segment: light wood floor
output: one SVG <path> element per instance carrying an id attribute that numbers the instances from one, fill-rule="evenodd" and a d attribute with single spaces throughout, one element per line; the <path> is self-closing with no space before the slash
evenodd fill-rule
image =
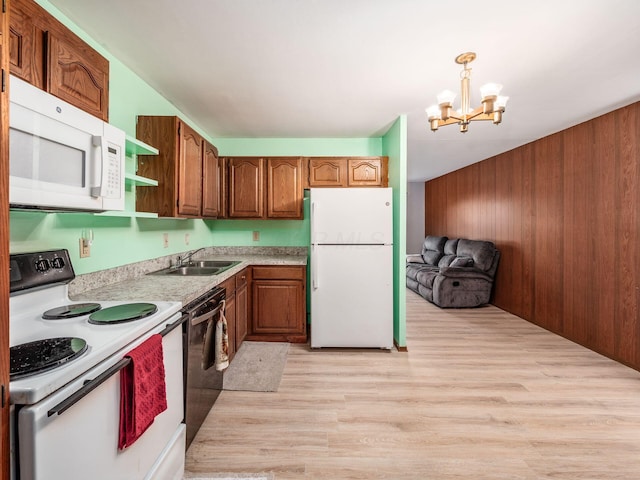
<path id="1" fill-rule="evenodd" d="M 278 393 L 222 392 L 187 455 L 188 472 L 274 472 L 276 479 L 581 479 L 640 479 L 640 373 L 606 358 L 491 306 L 473 310 L 440 310 L 408 290 L 407 327 L 408 353 L 373 350 L 311 350 L 305 345 L 292 345 Z"/>

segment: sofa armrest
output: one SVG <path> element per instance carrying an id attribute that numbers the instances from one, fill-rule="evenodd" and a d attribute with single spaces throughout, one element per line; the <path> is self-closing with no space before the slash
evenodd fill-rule
<path id="1" fill-rule="evenodd" d="M 484 272 L 474 267 L 440 267 L 440 275 L 447 277 L 454 278 L 464 278 L 483 279 L 493 283 L 493 278 Z"/>
<path id="2" fill-rule="evenodd" d="M 425 262 L 421 254 L 410 254 L 406 256 L 406 263 L 414 263 L 425 264 Z"/>

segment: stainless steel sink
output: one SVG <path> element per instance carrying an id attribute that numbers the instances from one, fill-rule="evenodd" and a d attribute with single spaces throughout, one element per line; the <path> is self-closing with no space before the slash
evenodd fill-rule
<path id="1" fill-rule="evenodd" d="M 186 276 L 210 276 L 219 274 L 240 263 L 240 261 L 203 260 L 201 261 L 192 261 L 183 266 L 177 267 L 173 266 L 149 273 L 149 275 L 163 275 Z"/>
<path id="2" fill-rule="evenodd" d="M 194 260 L 189 262 L 186 266 L 191 267 L 217 268 L 222 268 L 226 270 L 227 269 L 240 263 L 240 261 L 235 261 L 213 260 Z"/>

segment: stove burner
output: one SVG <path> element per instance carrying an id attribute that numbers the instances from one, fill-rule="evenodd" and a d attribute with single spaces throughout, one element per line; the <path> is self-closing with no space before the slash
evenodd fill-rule
<path id="1" fill-rule="evenodd" d="M 147 303 L 131 303 L 105 308 L 91 314 L 89 318 L 88 322 L 92 324 L 101 325 L 123 323 L 140 319 L 152 315 L 157 312 L 157 307 L 155 304 Z"/>
<path id="2" fill-rule="evenodd" d="M 42 318 L 45 319 L 51 320 L 72 318 L 92 313 L 101 309 L 101 305 L 97 303 L 80 303 L 76 304 L 70 304 L 48 310 L 42 314 Z"/>
<path id="3" fill-rule="evenodd" d="M 84 339 L 73 337 L 57 337 L 59 338 L 44 339 L 26 343 L 10 347 L 10 381 L 50 370 L 62 365 L 80 356 L 88 349 L 88 345 Z"/>

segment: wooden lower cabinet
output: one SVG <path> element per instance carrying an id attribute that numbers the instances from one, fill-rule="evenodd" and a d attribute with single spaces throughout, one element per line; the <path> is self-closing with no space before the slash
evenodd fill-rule
<path id="1" fill-rule="evenodd" d="M 248 330 L 248 284 L 250 273 L 250 269 L 248 268 L 242 271 L 235 276 L 236 288 L 236 302 L 235 306 L 236 310 L 235 350 L 237 351 L 246 337 Z"/>
<path id="2" fill-rule="evenodd" d="M 220 286 L 226 290 L 225 311 L 225 315 L 227 322 L 227 327 L 229 350 L 229 360 L 231 361 L 240 347 L 246 336 L 248 327 L 248 320 L 247 318 L 248 306 L 247 285 L 250 269 L 246 268 L 234 276 L 224 281 Z"/>
<path id="3" fill-rule="evenodd" d="M 229 362 L 233 359 L 237 350 L 236 345 L 236 298 L 235 291 L 230 292 L 227 289 L 227 294 L 225 306 L 225 314 L 227 323 L 228 345 Z"/>
<path id="4" fill-rule="evenodd" d="M 251 293 L 251 317 L 250 330 L 246 338 L 250 340 L 263 341 L 282 341 L 296 343 L 303 343 L 307 342 L 306 325 L 306 295 L 306 266 L 254 266 L 252 270 Z"/>

